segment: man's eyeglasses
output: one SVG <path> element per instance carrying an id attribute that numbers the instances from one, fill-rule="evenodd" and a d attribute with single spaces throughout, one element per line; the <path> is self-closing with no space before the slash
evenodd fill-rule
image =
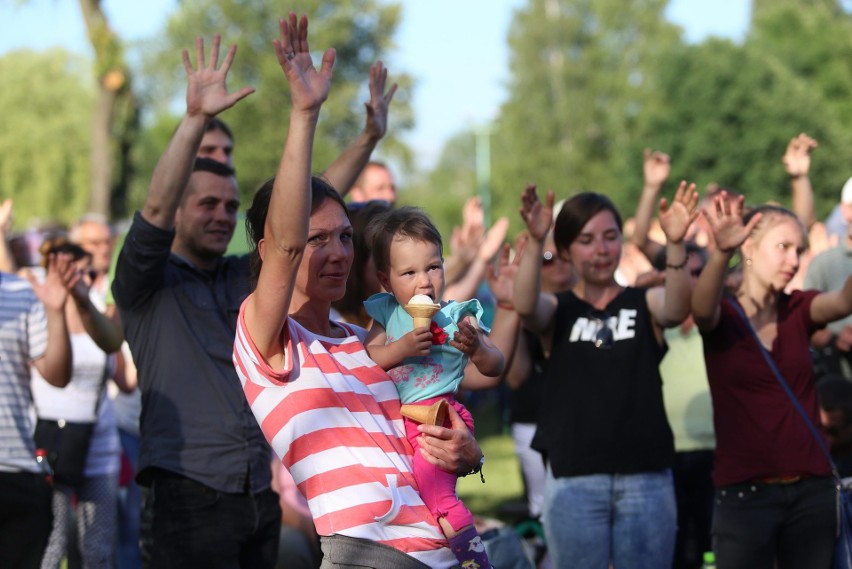
<path id="1" fill-rule="evenodd" d="M 611 316 L 606 310 L 601 310 L 593 309 L 589 311 L 588 315 L 591 320 L 596 322 L 598 326 L 593 339 L 593 343 L 596 348 L 603 349 L 611 349 L 615 342 L 613 330 L 610 328 L 609 323 Z"/>

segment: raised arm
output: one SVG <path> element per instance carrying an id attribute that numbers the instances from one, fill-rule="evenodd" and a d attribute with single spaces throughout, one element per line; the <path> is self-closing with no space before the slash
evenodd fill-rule
<path id="1" fill-rule="evenodd" d="M 846 280 L 843 287 L 832 291 L 822 293 L 815 297 L 810 308 L 810 314 L 813 321 L 818 324 L 824 324 L 844 318 L 852 313 L 852 276 L 849 276 Z"/>
<path id="2" fill-rule="evenodd" d="M 511 367 L 520 331 L 520 319 L 513 306 L 513 287 L 518 268 L 520 257 L 520 251 L 516 252 L 514 259 L 510 259 L 510 248 L 508 244 L 503 244 L 497 267 L 489 266 L 488 275 L 488 284 L 496 302 L 495 312 L 489 337 L 494 346 L 502 353 L 505 361 L 505 367 L 504 374 L 496 376 L 484 374 L 474 365 L 470 364 L 466 367 L 462 387 L 475 390 L 486 389 L 498 386 L 506 371 Z"/>
<path id="3" fill-rule="evenodd" d="M 650 230 L 655 206 L 660 192 L 671 171 L 671 162 L 668 155 L 658 151 L 653 152 L 648 148 L 644 149 L 643 169 L 644 181 L 642 193 L 639 200 L 635 214 L 635 227 L 631 237 L 631 242 L 638 247 L 649 261 L 654 262 L 665 246 L 649 239 L 648 235 Z"/>
<path id="4" fill-rule="evenodd" d="M 691 307 L 694 320 L 699 329 L 706 331 L 714 329 L 718 323 L 720 315 L 720 304 L 730 259 L 736 250 L 746 239 L 760 219 L 761 215 L 756 213 L 744 227 L 742 218 L 744 195 L 732 204 L 724 191 L 714 197 L 709 210 L 704 209 L 701 213 L 706 218 L 714 237 L 716 246 L 711 252 L 708 260 L 693 290 Z"/>
<path id="5" fill-rule="evenodd" d="M 513 295 L 514 306 L 520 317 L 524 326 L 535 333 L 542 334 L 548 331 L 555 317 L 557 302 L 554 294 L 541 291 L 541 266 L 544 242 L 552 224 L 552 216 L 554 197 L 553 191 L 548 191 L 545 204 L 539 200 L 535 185 L 527 185 L 522 194 L 520 212 L 528 230 L 528 238 L 515 281 Z"/>
<path id="6" fill-rule="evenodd" d="M 287 319 L 295 283 L 296 274 L 307 242 L 311 202 L 311 170 L 313 141 L 321 107 L 328 95 L 336 52 L 332 49 L 325 50 L 320 71 L 316 70 L 312 62 L 308 42 L 308 20 L 304 14 L 298 20 L 295 13 L 290 12 L 288 18 L 279 20 L 281 37 L 273 42 L 278 61 L 289 84 L 292 104 L 286 141 L 274 181 L 264 228 L 264 241 L 258 245 L 263 263 L 255 292 L 249 296 L 245 312 L 245 321 L 254 342 L 263 355 L 269 358 L 280 354 L 281 334 Z"/>
<path id="7" fill-rule="evenodd" d="M 687 268 L 688 260 L 684 239 L 689 227 L 695 220 L 698 214 L 697 208 L 698 198 L 694 183 L 689 185 L 682 180 L 670 206 L 665 198 L 660 199 L 659 212 L 660 224 L 667 238 L 665 282 L 664 287 L 653 288 L 648 290 L 647 296 L 649 309 L 657 326 L 663 328 L 674 326 L 682 322 L 690 312 L 691 277 Z"/>
<path id="8" fill-rule="evenodd" d="M 323 178 L 327 181 L 343 196 L 347 195 L 366 164 L 367 164 L 374 149 L 387 132 L 389 107 L 398 86 L 395 82 L 386 92 L 387 72 L 382 61 L 378 61 L 370 67 L 370 101 L 365 103 L 366 115 L 366 125 L 355 141 L 346 148 L 342 153 L 323 173 Z"/>
<path id="9" fill-rule="evenodd" d="M 73 287 L 79 278 L 70 254 L 49 254 L 46 277 L 43 283 L 39 282 L 32 273 L 25 273 L 36 295 L 44 306 L 47 323 L 47 345 L 44 356 L 31 362 L 47 382 L 58 387 L 64 387 L 70 381 L 72 370 L 72 354 L 65 310 L 69 289 Z"/>
<path id="10" fill-rule="evenodd" d="M 508 229 L 509 221 L 507 217 L 501 217 L 485 232 L 484 237 L 473 252 L 473 256 L 468 263 L 463 275 L 456 281 L 446 286 L 443 296 L 445 300 L 462 300 L 474 297 L 480 285 L 487 276 L 489 267 L 503 246 Z"/>
<path id="11" fill-rule="evenodd" d="M 808 176 L 811 158 L 811 151 L 818 146 L 817 141 L 804 133 L 800 133 L 789 142 L 782 160 L 785 170 L 790 178 L 792 194 L 792 210 L 801 220 L 809 230 L 816 220 L 814 208 L 813 190 Z"/>
<path id="12" fill-rule="evenodd" d="M 2 239 L 2 243 L 0 243 L 0 272 L 14 273 L 18 268 L 15 262 L 10 241 L 12 225 L 13 199 L 7 198 L 0 203 L 0 239 Z"/>
<path id="13" fill-rule="evenodd" d="M 105 313 L 100 311 L 92 302 L 89 293 L 91 282 L 84 275 L 71 290 L 71 297 L 76 307 L 85 330 L 100 349 L 107 353 L 112 353 L 119 350 L 124 338 L 119 326 Z"/>
<path id="14" fill-rule="evenodd" d="M 236 52 L 236 45 L 231 46 L 221 66 L 217 69 L 219 61 L 220 36 L 215 34 L 209 64 L 205 64 L 205 54 L 203 37 L 196 40 L 196 68 L 192 66 L 187 49 L 182 51 L 182 57 L 187 76 L 186 113 L 155 168 L 141 215 L 151 224 L 162 229 L 169 230 L 174 227 L 175 214 L 186 188 L 206 126 L 212 117 L 229 108 L 245 97 L 254 92 L 253 88 L 245 87 L 234 93 L 228 93 L 225 85 L 228 72 Z"/>

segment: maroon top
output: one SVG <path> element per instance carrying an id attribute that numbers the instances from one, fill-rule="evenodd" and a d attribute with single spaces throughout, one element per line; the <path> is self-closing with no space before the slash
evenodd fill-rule
<path id="1" fill-rule="evenodd" d="M 766 477 L 801 475 L 828 476 L 831 472 L 828 460 L 761 354 L 757 341 L 731 303 L 738 301 L 728 296 L 722 299 L 719 323 L 714 330 L 702 333 L 706 366 L 714 406 L 714 420 L 717 442 L 715 457 L 714 484 L 718 487 Z M 810 317 L 810 304 L 819 291 L 795 291 L 790 295 L 782 294 L 779 299 L 777 336 L 770 352 L 778 368 L 818 429 L 820 424 L 814 373 L 809 350 L 809 337 L 817 329 Z"/>

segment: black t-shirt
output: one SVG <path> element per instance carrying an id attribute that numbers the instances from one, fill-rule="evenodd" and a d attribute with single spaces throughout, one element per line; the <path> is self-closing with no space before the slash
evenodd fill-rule
<path id="1" fill-rule="evenodd" d="M 545 395 L 542 400 L 537 430 L 532 446 L 544 454 L 556 477 L 596 474 L 623 474 L 658 471 L 670 467 L 674 456 L 673 436 L 667 421 L 663 403 L 662 384 L 658 366 L 666 350 L 656 339 L 646 301 L 646 289 L 627 288 L 608 305 L 604 315 L 595 312 L 592 306 L 569 291 L 557 295 L 558 303 L 554 331 L 553 349 L 545 373 Z M 615 340 L 611 349 L 596 348 L 593 342 L 602 318 L 607 321 Z"/>

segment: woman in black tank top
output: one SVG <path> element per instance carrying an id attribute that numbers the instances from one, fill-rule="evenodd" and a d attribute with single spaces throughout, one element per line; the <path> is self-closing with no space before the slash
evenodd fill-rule
<path id="1" fill-rule="evenodd" d="M 668 239 L 665 287 L 646 289 L 623 288 L 615 278 L 622 250 L 621 216 L 610 200 L 602 194 L 580 193 L 565 202 L 555 222 L 554 238 L 558 253 L 571 263 L 577 280 L 571 290 L 557 294 L 540 291 L 542 246 L 552 222 L 553 192 L 548 192 L 546 203 L 540 201 L 533 185 L 523 191 L 521 212 L 530 235 L 515 281 L 514 304 L 526 328 L 534 333 L 552 335 L 552 355 L 545 376 L 544 394 L 533 444 L 547 460 L 543 522 L 549 549 L 556 567 L 587 568 L 623 567 L 656 569 L 671 565 L 676 525 L 674 497 L 670 469 L 673 452 L 672 434 L 665 417 L 658 365 L 665 351 L 662 329 L 679 324 L 688 314 L 691 283 L 686 266 L 685 232 L 696 215 L 697 197 L 694 184 L 681 183 L 671 204 L 662 199 L 659 219 Z"/>

